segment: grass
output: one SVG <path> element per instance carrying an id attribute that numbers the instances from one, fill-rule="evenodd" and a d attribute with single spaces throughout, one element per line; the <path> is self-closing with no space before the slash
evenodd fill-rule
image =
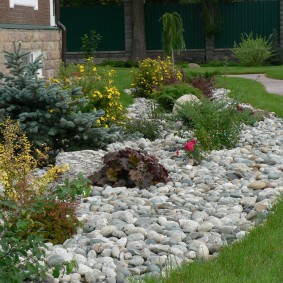
<path id="1" fill-rule="evenodd" d="M 275 112 L 277 116 L 283 118 L 283 96 L 281 96 L 274 94 L 267 93 L 264 87 L 261 83 L 248 79 L 243 78 L 219 77 L 217 77 L 217 86 L 225 88 L 231 90 L 230 98 L 232 97 L 239 101 L 253 105 L 256 108 L 264 110 L 271 112 Z"/>
<path id="2" fill-rule="evenodd" d="M 133 103 L 133 99 L 132 96 L 130 96 L 124 93 L 124 89 L 128 89 L 131 88 L 132 79 L 131 68 L 118 68 L 107 66 L 98 66 L 98 70 L 102 69 L 107 70 L 109 70 L 114 69 L 116 72 L 116 76 L 114 80 L 115 80 L 115 85 L 119 90 L 121 94 L 121 102 L 123 106 L 123 108 L 125 108 L 129 105 Z"/>
<path id="3" fill-rule="evenodd" d="M 186 73 L 195 72 L 199 73 L 212 72 L 216 71 L 222 74 L 258 74 L 256 73 L 266 74 L 267 77 L 277 79 L 283 79 L 283 65 L 277 66 L 263 66 L 253 67 L 233 66 L 225 65 L 223 66 L 202 66 L 199 68 L 185 68 Z"/>

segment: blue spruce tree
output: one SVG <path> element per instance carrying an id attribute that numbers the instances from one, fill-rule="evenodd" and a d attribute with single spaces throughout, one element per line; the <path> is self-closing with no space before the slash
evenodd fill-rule
<path id="1" fill-rule="evenodd" d="M 110 129 L 99 127 L 97 120 L 104 115 L 104 110 L 93 111 L 89 113 L 83 113 L 79 110 L 89 101 L 83 96 L 80 88 L 73 88 L 71 91 L 62 89 L 60 85 L 52 83 L 47 83 L 45 79 L 38 76 L 40 70 L 43 66 L 42 59 L 42 55 L 38 56 L 32 63 L 24 64 L 23 57 L 29 54 L 22 51 L 20 44 L 14 44 L 14 51 L 10 53 L 5 51 L 6 66 L 9 71 L 9 75 L 5 75 L 0 72 L 0 113 L 3 113 L 5 117 L 9 117 L 14 120 L 18 120 L 22 129 L 27 135 L 30 141 L 39 146 L 45 144 L 54 149 L 95 149 L 104 147 L 107 144 L 118 139 L 119 135 L 119 128 L 114 125 Z"/>

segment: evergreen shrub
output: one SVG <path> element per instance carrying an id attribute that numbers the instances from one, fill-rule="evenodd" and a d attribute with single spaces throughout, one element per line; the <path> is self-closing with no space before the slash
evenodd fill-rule
<path id="1" fill-rule="evenodd" d="M 117 132 L 118 128 L 113 125 L 110 130 L 102 127 L 100 120 L 105 114 L 104 110 L 98 109 L 85 114 L 82 109 L 87 106 L 89 100 L 82 95 L 81 88 L 77 87 L 70 89 L 63 89 L 59 84 L 49 83 L 47 84 L 45 79 L 38 76 L 38 71 L 43 65 L 41 56 L 35 59 L 33 63 L 23 64 L 23 58 L 26 54 L 21 51 L 21 45 L 14 44 L 14 53 L 5 52 L 6 66 L 9 70 L 10 74 L 6 76 L 1 73 L 2 81 L 0 88 L 0 106 L 5 116 L 20 121 L 20 125 L 32 142 L 37 145 L 47 144 L 53 149 L 65 149 L 69 147 L 95 148 L 99 148 L 114 140 L 117 140 Z"/>

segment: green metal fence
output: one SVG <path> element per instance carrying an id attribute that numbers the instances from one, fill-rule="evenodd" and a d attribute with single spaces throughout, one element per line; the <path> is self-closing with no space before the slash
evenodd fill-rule
<path id="1" fill-rule="evenodd" d="M 121 6 L 100 6 L 80 8 L 61 8 L 61 22 L 67 27 L 67 52 L 76 52 L 81 51 L 81 38 L 84 34 L 90 32 L 93 28 L 103 37 L 98 47 L 98 51 L 121 51 L 125 50 L 125 37 L 124 8 L 122 4 Z M 222 23 L 220 32 L 215 37 L 215 48 L 231 48 L 235 42 L 239 41 L 242 33 L 248 33 L 252 31 L 256 34 L 268 37 L 275 28 L 280 35 L 280 0 L 249 0 L 245 1 L 219 4 L 219 17 Z M 201 4 L 163 4 L 145 3 L 145 19 L 146 45 L 148 50 L 162 50 L 162 24 L 160 19 L 164 12 L 178 12 L 182 18 L 184 26 L 184 37 L 187 49 L 200 49 L 205 48 L 205 38 Z"/>
<path id="2" fill-rule="evenodd" d="M 161 16 L 166 12 L 175 12 L 179 13 L 183 21 L 184 29 L 184 39 L 186 44 L 186 48 L 193 49 L 201 49 L 205 47 L 205 39 L 203 25 L 201 17 L 201 4 L 167 4 L 165 5 L 149 3 L 145 5 L 145 18 L 146 40 L 148 50 L 162 50 L 162 24 L 160 20 Z"/>
<path id="3" fill-rule="evenodd" d="M 269 0 L 267 1 L 250 1 L 230 3 L 222 3 L 219 8 L 219 15 L 222 22 L 220 33 L 215 38 L 215 48 L 229 48 L 233 47 L 234 42 L 239 42 L 242 33 L 249 33 L 252 31 L 254 35 L 257 34 L 262 36 L 269 37 L 274 28 L 279 34 L 280 28 L 280 0 Z"/>
<path id="4" fill-rule="evenodd" d="M 80 52 L 82 44 L 81 37 L 85 34 L 90 32 L 90 30 L 95 29 L 102 37 L 97 49 L 99 51 L 116 51 L 125 50 L 124 13 L 124 9 L 122 5 L 120 6 L 98 6 L 92 7 L 70 8 L 61 8 L 61 14 L 60 12 L 61 22 L 66 26 L 67 32 L 67 52 Z"/>

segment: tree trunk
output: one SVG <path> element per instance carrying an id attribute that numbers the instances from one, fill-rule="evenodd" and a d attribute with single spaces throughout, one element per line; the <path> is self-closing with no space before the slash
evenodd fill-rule
<path id="1" fill-rule="evenodd" d="M 132 0 L 132 5 L 133 27 L 133 31 L 132 52 L 132 59 L 133 61 L 137 61 L 145 59 L 147 56 L 146 52 L 145 33 L 145 29 L 144 8 L 144 0 Z"/>

